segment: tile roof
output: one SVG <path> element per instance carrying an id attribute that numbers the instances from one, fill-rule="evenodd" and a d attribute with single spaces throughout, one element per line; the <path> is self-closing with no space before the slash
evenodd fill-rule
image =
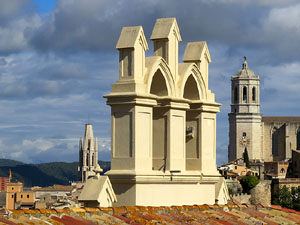
<path id="1" fill-rule="evenodd" d="M 13 210 L 0 214 L 0 225 L 5 224 L 15 225 L 18 224 L 56 224 L 73 225 L 116 224 L 131 224 L 135 225 L 144 224 L 196 224 L 256 224 L 300 224 L 300 212 L 272 205 L 268 207 L 261 205 L 229 204 L 227 205 L 204 205 L 182 206 L 160 207 L 145 207 L 141 206 L 131 207 L 132 206 L 106 208 L 102 207 L 98 208 L 80 208 L 58 209 L 22 210 Z"/>

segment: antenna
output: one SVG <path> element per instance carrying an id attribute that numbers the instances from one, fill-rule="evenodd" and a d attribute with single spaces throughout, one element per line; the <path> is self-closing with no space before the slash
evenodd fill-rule
<path id="1" fill-rule="evenodd" d="M 88 113 L 88 124 L 90 124 L 90 121 L 89 123 L 90 119 L 90 115 Z"/>

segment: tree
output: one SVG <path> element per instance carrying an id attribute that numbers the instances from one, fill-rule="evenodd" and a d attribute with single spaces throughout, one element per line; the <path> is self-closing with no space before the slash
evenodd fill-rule
<path id="1" fill-rule="evenodd" d="M 247 168 L 249 168 L 249 158 L 247 149 L 245 146 L 245 149 L 243 153 L 243 157 L 244 163 L 245 163 Z"/>
<path id="2" fill-rule="evenodd" d="M 244 176 L 240 181 L 241 184 L 243 188 L 243 192 L 246 193 L 250 193 L 250 190 L 256 186 L 259 182 L 259 180 L 256 176 L 246 175 L 248 176 Z"/>

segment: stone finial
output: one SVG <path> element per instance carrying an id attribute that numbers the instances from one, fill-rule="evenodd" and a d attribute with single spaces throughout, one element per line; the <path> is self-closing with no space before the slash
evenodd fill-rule
<path id="1" fill-rule="evenodd" d="M 100 177 L 100 173 L 104 171 L 103 170 L 98 163 L 96 167 L 93 171 L 96 173 L 96 177 Z"/>
<path id="2" fill-rule="evenodd" d="M 246 56 L 242 57 L 244 58 L 244 61 L 242 65 L 243 65 L 242 69 L 248 69 L 248 64 L 246 60 Z"/>

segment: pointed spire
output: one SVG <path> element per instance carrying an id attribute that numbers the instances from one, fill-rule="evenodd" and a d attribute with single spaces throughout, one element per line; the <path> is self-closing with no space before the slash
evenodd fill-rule
<path id="1" fill-rule="evenodd" d="M 79 145 L 79 151 L 80 151 L 84 150 L 82 148 L 82 138 L 80 138 Z"/>
<path id="2" fill-rule="evenodd" d="M 248 64 L 246 60 L 246 56 L 244 56 L 244 61 L 242 65 L 243 65 L 242 69 L 248 69 Z"/>

